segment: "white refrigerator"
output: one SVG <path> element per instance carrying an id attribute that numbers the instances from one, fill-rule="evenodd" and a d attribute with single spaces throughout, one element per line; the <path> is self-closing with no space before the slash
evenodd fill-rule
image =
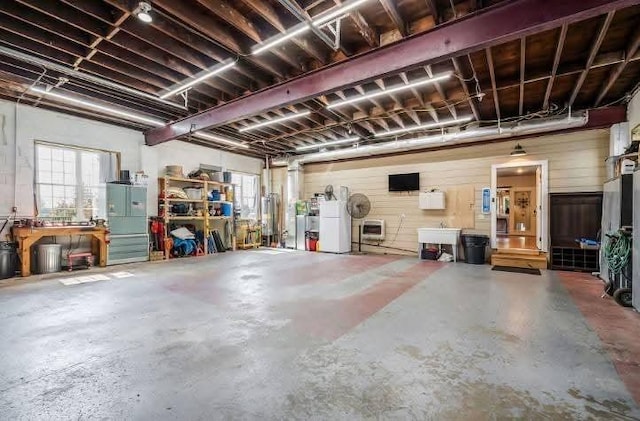
<path id="1" fill-rule="evenodd" d="M 347 253 L 351 251 L 351 218 L 347 211 L 346 201 L 336 200 L 319 202 L 319 251 L 335 253 Z"/>

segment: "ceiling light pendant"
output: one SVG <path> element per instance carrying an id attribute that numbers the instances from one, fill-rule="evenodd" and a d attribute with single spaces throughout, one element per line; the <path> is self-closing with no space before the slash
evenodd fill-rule
<path id="1" fill-rule="evenodd" d="M 289 120 L 305 116 L 310 114 L 310 109 L 305 111 L 299 112 L 292 114 L 279 118 L 274 119 L 251 125 L 238 129 L 239 132 L 244 132 L 256 129 L 262 127 L 275 124 Z"/>
<path id="2" fill-rule="evenodd" d="M 139 2 L 136 14 L 138 18 L 139 19 L 143 22 L 148 23 L 152 22 L 152 17 L 150 13 L 152 9 L 150 4 L 147 2 Z"/>
<path id="3" fill-rule="evenodd" d="M 162 121 L 136 114 L 105 106 L 99 104 L 73 97 L 57 93 L 55 93 L 39 87 L 30 87 L 29 90 L 40 94 L 46 96 L 58 99 L 67 102 L 113 115 L 123 117 L 127 119 L 143 123 L 154 126 L 161 127 L 165 125 L 166 123 Z"/>
<path id="4" fill-rule="evenodd" d="M 239 147 L 247 149 L 249 148 L 249 145 L 238 141 L 231 140 L 224 138 L 208 133 L 200 131 L 195 131 L 193 135 L 200 138 L 213 141 L 219 143 L 231 146 Z"/>
<path id="5" fill-rule="evenodd" d="M 410 132 L 414 131 L 427 129 L 444 127 L 464 123 L 470 121 L 473 117 L 469 116 L 456 119 L 449 120 L 431 123 L 425 124 L 383 132 L 378 132 L 373 135 L 376 137 L 384 137 L 396 135 Z"/>
<path id="6" fill-rule="evenodd" d="M 343 144 L 355 142 L 360 140 L 360 137 L 356 136 L 347 138 L 334 140 L 316 144 L 311 145 L 307 145 L 296 147 L 297 152 L 298 151 L 316 149 L 322 148 L 328 146 L 338 145 Z"/>
<path id="7" fill-rule="evenodd" d="M 320 26 L 338 17 L 368 1 L 369 0 L 355 0 L 348 3 L 345 3 L 340 7 L 334 10 L 330 10 L 325 14 L 321 14 L 313 19 L 311 23 L 315 26 Z"/>
<path id="8" fill-rule="evenodd" d="M 252 53 L 256 55 L 266 51 L 310 29 L 309 25 L 305 23 L 297 29 L 292 29 L 291 32 L 286 32 L 279 36 L 273 37 L 271 41 L 256 46 Z"/>
<path id="9" fill-rule="evenodd" d="M 517 143 L 513 150 L 510 154 L 510 156 L 514 157 L 523 156 L 527 155 L 527 153 L 522 146 L 518 143 Z"/>
<path id="10" fill-rule="evenodd" d="M 180 93 L 193 86 L 203 81 L 232 67 L 237 63 L 234 61 L 229 63 L 224 64 L 222 63 L 218 65 L 212 70 L 205 73 L 186 83 L 182 84 L 171 90 L 161 95 L 160 94 L 160 98 L 165 99 L 176 94 Z"/>
<path id="11" fill-rule="evenodd" d="M 344 100 L 327 105 L 326 108 L 329 109 L 354 103 L 357 102 L 382 96 L 398 92 L 407 90 L 421 86 L 435 83 L 436 82 L 449 79 L 451 77 L 451 73 L 447 73 L 406 84 L 366 94 Z"/>

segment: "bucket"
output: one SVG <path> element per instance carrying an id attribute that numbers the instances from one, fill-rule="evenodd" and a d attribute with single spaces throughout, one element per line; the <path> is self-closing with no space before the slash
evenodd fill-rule
<path id="1" fill-rule="evenodd" d="M 17 259 L 15 243 L 9 242 L 0 242 L 0 279 L 6 279 L 15 276 L 16 268 L 16 263 Z"/>
<path id="2" fill-rule="evenodd" d="M 61 271 L 61 266 L 62 246 L 59 244 L 40 244 L 35 247 L 36 263 L 36 272 L 40 274 L 52 273 Z"/>
<path id="3" fill-rule="evenodd" d="M 222 215 L 225 216 L 232 216 L 232 211 L 233 213 L 232 206 L 230 203 L 222 203 L 221 207 L 222 209 Z"/>
<path id="4" fill-rule="evenodd" d="M 318 240 L 313 238 L 307 238 L 306 241 L 306 245 L 307 251 L 316 251 L 317 247 L 317 244 Z"/>
<path id="5" fill-rule="evenodd" d="M 202 188 L 198 188 L 188 187 L 183 189 L 189 199 L 194 200 L 201 200 L 202 198 Z"/>

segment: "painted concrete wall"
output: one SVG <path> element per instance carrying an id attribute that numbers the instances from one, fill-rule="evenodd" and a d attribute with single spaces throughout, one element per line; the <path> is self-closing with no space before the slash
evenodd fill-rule
<path id="1" fill-rule="evenodd" d="M 481 189 L 490 186 L 491 165 L 513 161 L 508 154 L 516 142 L 505 142 L 455 149 L 323 164 L 306 164 L 305 169 L 305 198 L 316 192 L 322 192 L 327 184 L 331 184 L 336 188 L 341 185 L 348 186 L 352 193 L 365 193 L 373 204 L 368 219 L 385 219 L 387 227 L 387 238 L 382 245 L 414 252 L 417 246 L 417 227 L 437 227 L 442 221 L 453 227 L 456 210 L 450 207 L 445 211 L 427 211 L 418 209 L 418 193 L 388 193 L 388 174 L 399 173 L 419 172 L 421 191 L 437 188 L 446 191 L 472 185 L 475 192 L 475 227 L 464 232 L 490 234 L 490 217 L 481 213 Z M 549 160 L 549 193 L 601 191 L 605 176 L 604 160 L 608 152 L 609 130 L 593 130 L 560 135 L 531 138 L 519 142 L 529 154 L 517 160 L 523 161 Z M 357 223 L 354 223 L 354 239 L 357 234 Z M 400 250 L 386 250 L 392 253 Z M 379 252 L 383 249 L 370 249 Z"/>
<path id="2" fill-rule="evenodd" d="M 145 147 L 143 134 L 137 131 L 60 113 L 22 105 L 17 106 L 17 121 L 15 103 L 0 100 L 0 222 L 9 214 L 13 205 L 18 207 L 18 217 L 32 217 L 34 212 L 33 184 L 34 180 L 34 141 L 38 140 L 78 146 L 116 151 L 121 153 L 121 167 L 132 172 L 143 170 L 152 179 L 148 193 L 150 214 L 155 214 L 157 210 L 157 177 L 163 174 L 164 167 L 169 164 L 182 165 L 186 173 L 203 163 L 220 166 L 227 169 L 251 173 L 260 174 L 263 165 L 261 160 L 255 159 L 179 141 L 173 141 L 154 147 Z"/>

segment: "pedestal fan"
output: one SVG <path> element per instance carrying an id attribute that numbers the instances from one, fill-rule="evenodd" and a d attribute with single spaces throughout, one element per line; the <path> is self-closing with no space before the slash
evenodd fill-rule
<path id="1" fill-rule="evenodd" d="M 347 210 L 350 216 L 354 219 L 361 219 L 367 216 L 371 209 L 371 204 L 368 198 L 363 194 L 359 193 L 355 193 L 350 196 L 347 202 Z M 358 252 L 361 252 L 361 246 L 362 228 L 360 224 L 358 224 Z"/>

